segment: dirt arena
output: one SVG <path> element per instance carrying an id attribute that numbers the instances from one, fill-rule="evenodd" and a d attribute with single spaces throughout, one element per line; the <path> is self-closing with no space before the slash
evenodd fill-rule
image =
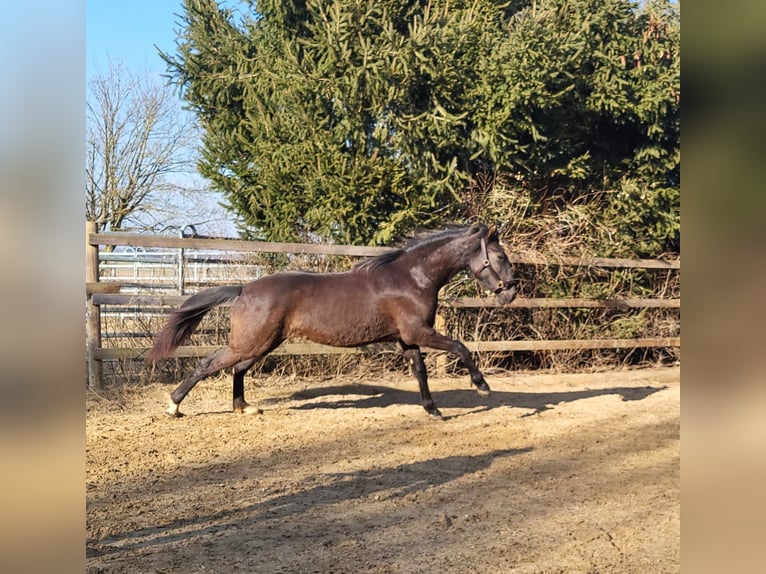
<path id="1" fill-rule="evenodd" d="M 246 380 L 247 399 L 263 408 L 263 415 L 243 416 L 229 412 L 231 386 L 227 379 L 204 381 L 181 404 L 187 416 L 175 420 L 163 415 L 164 397 L 173 385 L 154 385 L 107 395 L 90 393 L 87 404 L 87 572 L 164 573 L 473 573 L 680 573 L 680 368 L 666 368 L 590 374 L 486 376 L 494 393 L 487 400 L 469 389 L 468 378 L 433 378 L 431 391 L 446 420 L 431 420 L 421 408 L 415 380 L 407 376 L 364 380 Z"/>

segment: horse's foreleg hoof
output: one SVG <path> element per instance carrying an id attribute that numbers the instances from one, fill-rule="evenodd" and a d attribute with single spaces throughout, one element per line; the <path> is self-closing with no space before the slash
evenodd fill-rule
<path id="1" fill-rule="evenodd" d="M 444 420 L 443 417 L 442 413 L 437 409 L 435 408 L 431 408 L 433 409 L 427 411 L 428 414 L 431 419 L 436 420 Z"/>
<path id="2" fill-rule="evenodd" d="M 474 385 L 478 394 L 483 397 L 488 397 L 491 393 L 490 388 L 483 378 L 478 382 L 473 382 Z"/>

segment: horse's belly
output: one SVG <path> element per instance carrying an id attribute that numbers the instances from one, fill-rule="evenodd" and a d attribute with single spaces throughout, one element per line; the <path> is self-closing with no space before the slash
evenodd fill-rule
<path id="1" fill-rule="evenodd" d="M 343 311 L 334 312 L 330 309 L 316 309 L 293 322 L 288 333 L 288 337 L 296 337 L 305 338 L 317 343 L 345 347 L 352 347 L 379 341 L 392 340 L 396 338 L 396 333 L 391 322 L 373 312 L 354 312 L 347 309 Z"/>

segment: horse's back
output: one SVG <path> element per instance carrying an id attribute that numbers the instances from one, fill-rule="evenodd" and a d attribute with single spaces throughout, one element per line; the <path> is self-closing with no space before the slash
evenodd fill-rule
<path id="1" fill-rule="evenodd" d="M 393 319 L 386 312 L 385 299 L 366 275 L 351 272 L 338 273 L 283 272 L 267 276 L 246 285 L 233 311 L 232 320 L 238 313 L 249 328 L 258 324 L 268 328 L 274 328 L 278 322 L 281 338 L 304 338 L 320 343 L 337 346 L 354 346 L 380 340 L 395 338 L 396 331 Z"/>

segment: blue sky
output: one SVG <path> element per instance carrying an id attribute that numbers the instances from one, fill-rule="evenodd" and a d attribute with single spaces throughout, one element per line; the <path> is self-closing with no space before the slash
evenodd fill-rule
<path id="1" fill-rule="evenodd" d="M 181 0 L 132 0 L 128 2 L 118 2 L 111 0 L 87 0 L 86 5 L 86 72 L 90 77 L 95 66 L 108 67 L 109 59 L 123 63 L 127 68 L 133 71 L 145 70 L 159 75 L 165 72 L 165 65 L 157 53 L 155 45 L 164 51 L 174 53 L 178 15 L 181 11 Z"/>
<path id="2" fill-rule="evenodd" d="M 181 0 L 131 0 L 127 2 L 118 2 L 114 0 L 87 0 L 85 7 L 86 41 L 86 80 L 99 71 L 106 72 L 112 63 L 119 64 L 132 73 L 155 75 L 159 81 L 166 81 L 161 76 L 166 73 L 166 65 L 159 55 L 158 48 L 171 54 L 175 53 L 175 43 L 182 7 Z M 187 214 L 177 221 L 171 219 L 169 223 L 180 225 L 195 223 L 202 233 L 231 236 L 236 235 L 232 222 L 232 216 L 216 206 L 219 196 L 207 194 L 193 194 L 179 201 Z M 200 176 L 176 174 L 174 178 L 184 185 L 202 185 Z M 239 2 L 227 2 L 231 6 Z"/>
<path id="3" fill-rule="evenodd" d="M 170 53 L 175 53 L 176 30 L 179 26 L 179 15 L 182 11 L 182 0 L 132 0 L 124 2 L 113 0 L 87 0 L 85 4 L 86 20 L 86 72 L 89 77 L 95 64 L 106 68 L 110 57 L 114 61 L 119 61 L 132 71 L 146 70 L 153 73 L 161 74 L 165 73 L 165 65 L 157 53 L 157 48 Z M 239 0 L 222 0 L 219 4 L 237 10 L 240 4 Z"/>

